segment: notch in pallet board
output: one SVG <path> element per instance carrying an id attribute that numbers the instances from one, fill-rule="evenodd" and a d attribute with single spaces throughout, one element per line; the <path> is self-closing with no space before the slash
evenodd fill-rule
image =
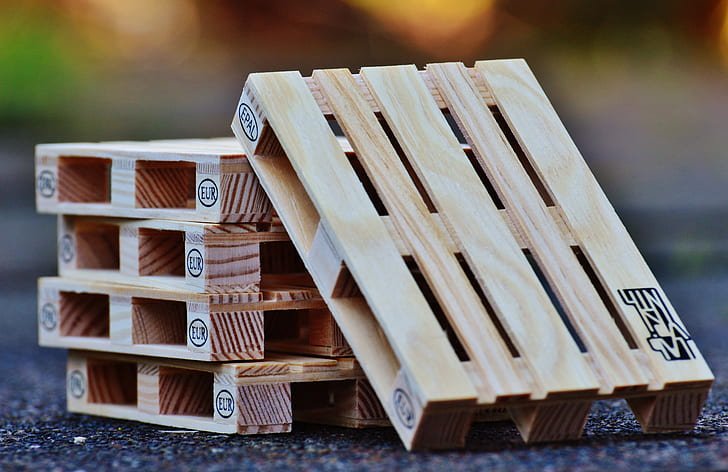
<path id="1" fill-rule="evenodd" d="M 252 74 L 247 80 L 231 126 L 298 251 L 350 343 L 407 448 L 462 446 L 474 411 L 481 407 L 506 406 L 526 440 L 533 441 L 579 437 L 592 400 L 617 397 L 642 398 L 630 402 L 644 429 L 652 431 L 651 418 L 669 419 L 674 408 L 685 408 L 680 421 L 659 428 L 680 430 L 693 425 L 702 404 L 698 401 L 714 381 L 711 372 L 524 61 L 479 61 L 472 69 L 458 63 L 431 64 L 422 72 L 412 66 L 370 67 L 353 76 L 348 70 L 322 70 L 305 79 L 295 72 Z M 412 256 L 469 360 L 461 362 L 401 256 Z M 326 121 L 334 119 L 351 146 L 349 154 Z M 659 401 L 669 391 L 690 402 Z M 558 303 L 553 303 L 545 287 L 549 287 Z M 532 267 L 523 250 L 534 258 Z M 336 290 L 343 285 L 355 290 Z"/>
<path id="2" fill-rule="evenodd" d="M 209 139 L 205 140 L 177 140 L 134 142 L 43 144 L 36 146 L 36 207 L 42 213 L 93 215 L 135 218 L 158 218 L 215 223 L 270 221 L 272 214 L 270 204 L 254 176 L 238 144 L 230 139 Z"/>

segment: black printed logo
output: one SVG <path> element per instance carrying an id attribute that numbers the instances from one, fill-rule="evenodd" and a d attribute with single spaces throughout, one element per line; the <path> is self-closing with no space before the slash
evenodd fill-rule
<path id="1" fill-rule="evenodd" d="M 223 418 L 229 418 L 233 415 L 235 407 L 234 399 L 231 393 L 227 390 L 222 389 L 217 395 L 215 399 L 215 408 L 218 414 Z"/>
<path id="2" fill-rule="evenodd" d="M 74 249 L 73 240 L 71 236 L 67 234 L 62 237 L 60 241 L 59 248 L 61 259 L 64 263 L 68 263 L 72 261 L 74 257 Z"/>
<path id="3" fill-rule="evenodd" d="M 56 186 L 56 180 L 54 174 L 50 171 L 44 170 L 39 173 L 37 180 L 37 185 L 38 191 L 40 195 L 46 198 L 50 198 L 55 194 Z"/>
<path id="4" fill-rule="evenodd" d="M 407 393 L 403 390 L 398 388 L 394 391 L 393 400 L 394 407 L 398 417 L 405 427 L 410 429 L 414 426 L 415 420 L 415 413 L 413 405 Z"/>
<path id="5" fill-rule="evenodd" d="M 624 303 L 635 308 L 641 318 L 649 333 L 647 340 L 652 350 L 661 353 L 665 360 L 670 361 L 695 359 L 695 354 L 691 345 L 693 340 L 685 328 L 679 324 L 664 302 L 657 288 L 636 288 L 632 289 L 617 290 Z"/>
<path id="6" fill-rule="evenodd" d="M 57 325 L 58 320 L 57 313 L 55 306 L 51 303 L 46 303 L 41 307 L 40 320 L 41 326 L 48 331 L 52 331 Z"/>
<path id="7" fill-rule="evenodd" d="M 80 398 L 84 395 L 86 386 L 85 385 L 85 378 L 83 374 L 78 370 L 74 370 L 69 374 L 68 383 L 68 390 L 71 395 L 76 398 Z"/>
<path id="8" fill-rule="evenodd" d="M 241 103 L 238 110 L 238 116 L 243 130 L 246 136 L 249 140 L 255 142 L 258 138 L 259 131 L 258 128 L 258 124 L 255 115 L 247 103 Z"/>
<path id="9" fill-rule="evenodd" d="M 198 199 L 201 204 L 206 207 L 211 207 L 217 203 L 219 195 L 218 187 L 216 183 L 210 179 L 203 179 L 198 186 L 197 193 Z"/>
<path id="10" fill-rule="evenodd" d="M 204 346 L 207 342 L 209 335 L 209 331 L 206 324 L 201 319 L 197 318 L 190 323 L 188 331 L 188 336 L 190 341 L 194 346 L 199 347 Z"/>
<path id="11" fill-rule="evenodd" d="M 200 276 L 202 273 L 204 265 L 203 257 L 201 253 L 198 249 L 193 248 L 188 252 L 187 257 L 187 268 L 188 272 L 191 276 L 196 278 Z"/>

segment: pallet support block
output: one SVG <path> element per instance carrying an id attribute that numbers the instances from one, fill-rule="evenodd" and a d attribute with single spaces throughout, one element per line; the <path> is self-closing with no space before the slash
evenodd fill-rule
<path id="1" fill-rule="evenodd" d="M 628 398 L 646 429 L 681 427 L 696 415 L 673 413 L 680 392 L 707 391 L 713 380 L 712 373 L 599 187 L 524 61 L 479 61 L 472 69 L 457 63 L 429 65 L 424 72 L 409 66 L 363 68 L 358 76 L 346 70 L 317 71 L 308 79 L 295 72 L 251 74 L 246 83 L 231 126 L 266 192 L 407 448 L 460 446 L 474 413 L 485 408 L 509 408 L 526 441 L 570 439 L 580 435 L 591 402 L 601 398 Z M 334 136 L 326 120 L 334 120 L 347 138 L 346 144 Z M 705 397 L 688 395 L 683 401 L 695 406 Z M 453 117 L 454 129 L 442 114 Z"/>

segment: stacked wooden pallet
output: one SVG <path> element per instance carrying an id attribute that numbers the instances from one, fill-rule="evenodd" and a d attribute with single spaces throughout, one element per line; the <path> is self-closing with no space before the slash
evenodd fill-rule
<path id="1" fill-rule="evenodd" d="M 383 411 L 356 360 L 271 207 L 238 145 L 233 139 L 38 145 L 36 154 L 38 210 L 58 214 L 58 261 L 60 277 L 41 278 L 38 286 L 39 344 L 70 349 L 67 371 L 68 410 L 72 411 L 210 431 L 247 434 L 290 431 L 293 418 L 354 427 L 389 424 Z"/>
<path id="2" fill-rule="evenodd" d="M 247 79 L 231 125 L 237 139 L 195 140 L 38 146 L 37 155 L 38 209 L 59 214 L 59 278 L 42 279 L 39 286 L 39 331 L 42 345 L 85 350 L 69 357 L 68 392 L 70 410 L 216 431 L 267 432 L 288 430 L 293 416 L 321 422 L 358 426 L 391 421 L 408 449 L 461 447 L 473 420 L 507 413 L 527 442 L 579 438 L 594 400 L 625 398 L 646 432 L 692 429 L 712 384 L 713 375 L 524 61 L 479 61 L 472 69 L 458 63 L 432 64 L 421 72 L 413 66 L 363 68 L 358 75 L 345 70 L 318 70 L 308 79 L 295 72 L 253 74 Z"/>

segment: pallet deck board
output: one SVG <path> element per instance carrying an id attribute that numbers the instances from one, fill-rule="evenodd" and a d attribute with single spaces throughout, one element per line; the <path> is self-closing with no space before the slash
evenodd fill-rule
<path id="1" fill-rule="evenodd" d="M 684 429 L 695 422 L 703 395 L 713 382 L 712 374 L 558 119 L 527 66 L 521 61 L 484 61 L 469 69 L 460 64 L 432 64 L 423 72 L 409 66 L 363 68 L 358 75 L 345 70 L 317 71 L 308 79 L 295 72 L 252 74 L 247 80 L 231 126 L 308 269 L 366 373 L 407 448 L 461 446 L 476 408 L 506 406 L 526 441 L 578 437 L 593 399 L 627 397 L 644 429 Z M 682 404 L 682 418 L 670 426 L 666 410 Z M 335 121 L 347 140 L 334 136 L 327 120 Z M 453 128 L 442 115 L 453 117 Z"/>

